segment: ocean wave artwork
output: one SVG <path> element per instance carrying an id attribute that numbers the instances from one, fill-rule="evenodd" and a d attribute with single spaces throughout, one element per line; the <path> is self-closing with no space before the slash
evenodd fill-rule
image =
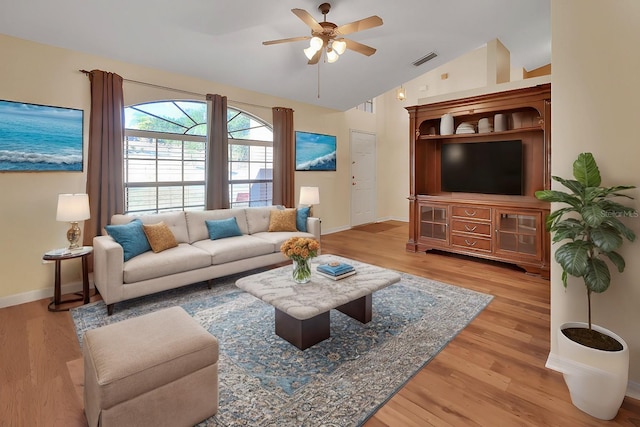
<path id="1" fill-rule="evenodd" d="M 82 171 L 83 165 L 83 110 L 32 104 L 0 100 L 0 171 Z"/>
<path id="2" fill-rule="evenodd" d="M 296 146 L 295 157 L 296 171 L 336 171 L 336 137 L 334 136 L 307 132 L 295 131 L 295 139 Z"/>

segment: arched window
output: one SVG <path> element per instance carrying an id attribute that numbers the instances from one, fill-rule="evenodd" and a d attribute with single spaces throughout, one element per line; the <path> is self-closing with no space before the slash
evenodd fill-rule
<path id="1" fill-rule="evenodd" d="M 126 213 L 148 213 L 177 210 L 203 210 L 205 205 L 205 185 L 207 114 L 207 102 L 193 101 L 161 101 L 130 106 L 125 109 L 124 167 L 125 209 Z M 231 207 L 272 205 L 272 191 L 273 133 L 271 127 L 254 116 L 228 106 L 227 121 L 229 144 L 229 199 Z"/>

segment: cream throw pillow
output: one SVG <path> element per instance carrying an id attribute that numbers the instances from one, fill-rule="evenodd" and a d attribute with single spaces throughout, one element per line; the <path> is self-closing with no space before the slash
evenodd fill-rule
<path id="1" fill-rule="evenodd" d="M 153 252 L 156 253 L 178 246 L 178 244 L 173 234 L 167 225 L 163 221 L 155 224 L 143 225 L 143 229 Z"/>
<path id="2" fill-rule="evenodd" d="M 280 231 L 293 232 L 297 231 L 296 221 L 297 217 L 297 209 L 286 209 L 282 210 L 278 209 L 270 210 L 270 221 L 268 231 L 273 232 Z"/>

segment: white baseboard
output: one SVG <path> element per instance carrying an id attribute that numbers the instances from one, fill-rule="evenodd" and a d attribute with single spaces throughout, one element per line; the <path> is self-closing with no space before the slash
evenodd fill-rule
<path id="1" fill-rule="evenodd" d="M 403 218 L 391 216 L 388 217 L 380 218 L 375 221 L 378 222 L 393 221 L 404 222 L 409 222 L 409 219 L 407 218 Z"/>
<path id="2" fill-rule="evenodd" d="M 344 226 L 342 227 L 338 227 L 326 230 L 325 228 L 322 232 L 323 235 L 327 234 L 331 234 L 339 232 L 344 231 L 351 229 L 351 227 L 349 226 Z"/>
<path id="3" fill-rule="evenodd" d="M 566 368 L 564 365 L 562 360 L 556 355 L 550 352 L 545 366 L 549 369 L 562 373 Z M 640 399 L 640 384 L 632 381 L 628 381 L 625 395 L 632 398 L 636 399 Z"/>
<path id="4" fill-rule="evenodd" d="M 52 288 L 46 288 L 48 289 L 35 290 L 0 298 L 0 308 L 12 306 L 35 301 L 42 299 L 53 297 L 54 289 Z M 78 281 L 61 286 L 61 294 L 63 295 L 82 291 L 82 282 Z M 93 288 L 91 278 L 90 280 L 90 289 Z"/>
<path id="5" fill-rule="evenodd" d="M 353 227 L 349 225 L 345 225 L 347 226 L 344 226 L 332 228 L 328 230 L 323 229 L 322 231 L 322 235 L 329 234 L 331 234 L 352 229 Z M 392 217 L 385 217 L 383 218 L 379 218 L 375 220 L 375 223 L 385 222 L 386 221 L 390 221 L 409 222 L 408 219 L 404 218 Z"/>

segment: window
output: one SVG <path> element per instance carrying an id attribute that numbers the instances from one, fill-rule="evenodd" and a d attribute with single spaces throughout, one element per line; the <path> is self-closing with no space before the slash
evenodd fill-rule
<path id="1" fill-rule="evenodd" d="M 206 103 L 194 101 L 162 101 L 125 107 L 124 175 L 125 197 L 125 212 L 130 213 L 150 213 L 180 210 L 203 210 L 205 205 L 206 149 Z M 231 207 L 267 205 L 272 204 L 272 129 L 261 120 L 229 106 L 227 113 L 227 122 L 229 138 L 229 187 Z"/>
<path id="2" fill-rule="evenodd" d="M 374 104 L 373 99 L 364 102 L 356 106 L 356 109 L 367 112 L 372 113 L 374 112 Z"/>

